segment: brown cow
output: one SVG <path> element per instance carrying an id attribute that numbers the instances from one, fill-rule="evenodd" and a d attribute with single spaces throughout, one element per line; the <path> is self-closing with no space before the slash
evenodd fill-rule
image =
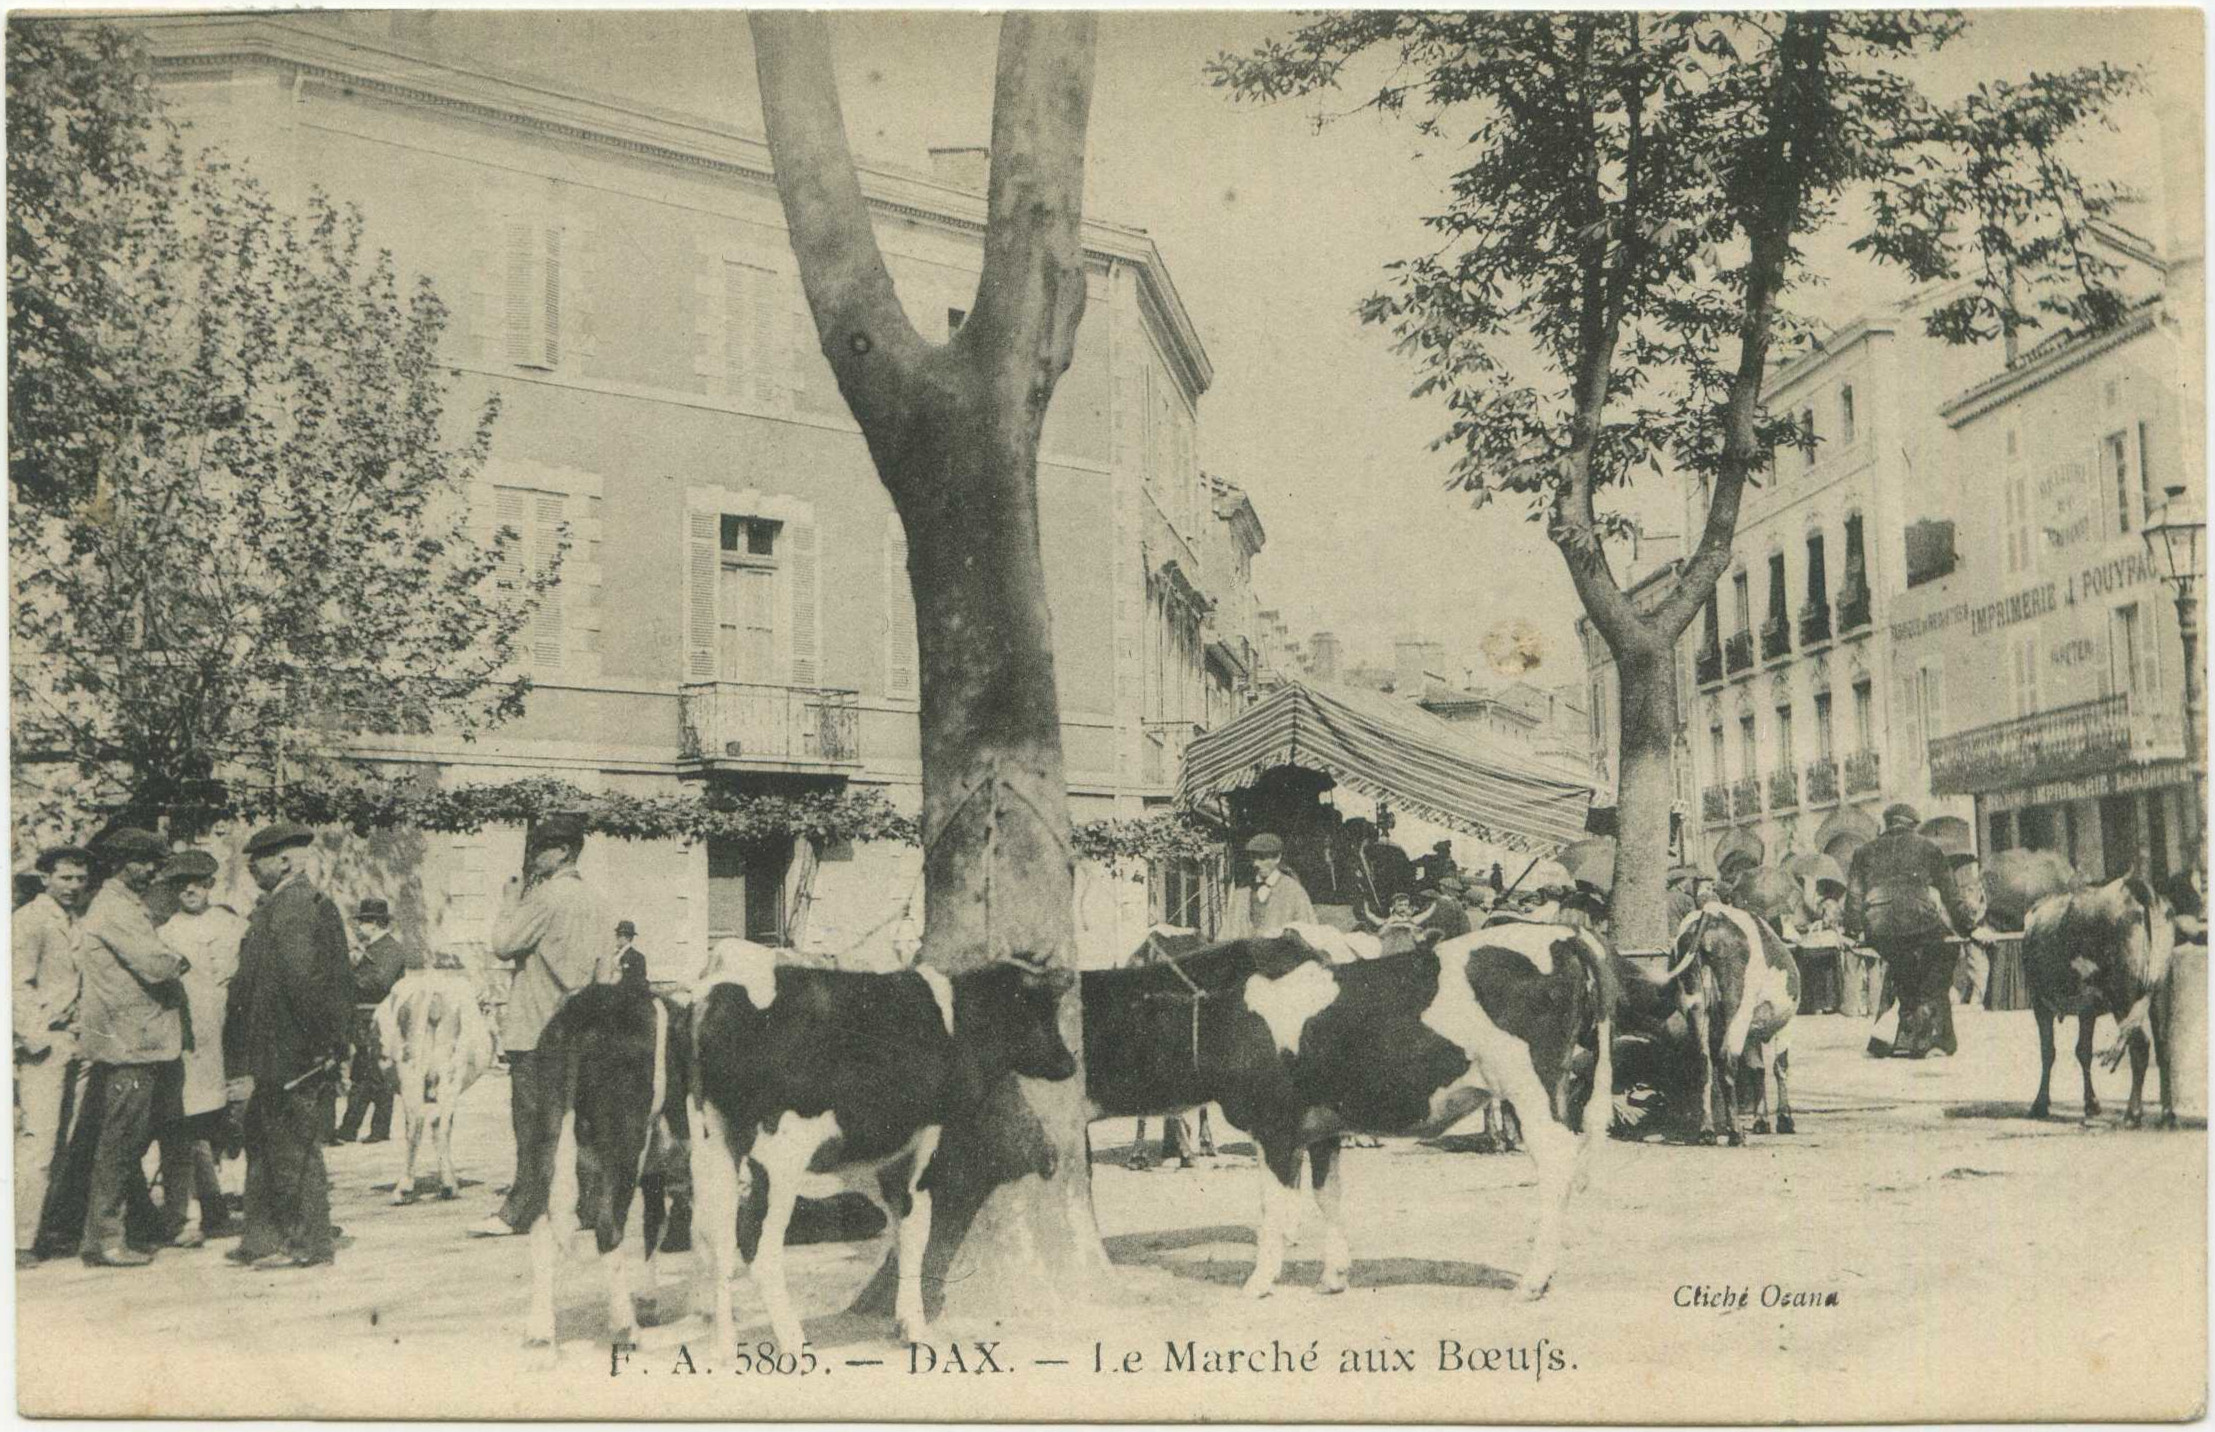
<path id="1" fill-rule="evenodd" d="M 2135 1128 L 2142 1123 L 2142 1094 L 2150 1046 L 2162 1074 L 2162 1128 L 2175 1128 L 2170 977 L 2175 932 L 2168 903 L 2141 875 L 2134 873 L 2101 886 L 2048 897 L 2031 908 L 2025 922 L 2022 956 L 2040 1040 L 2041 1078 L 2030 1116 L 2044 1119 L 2050 1112 L 2050 1076 L 2055 1057 L 2054 1023 L 2073 1014 L 2080 1020 L 2076 1051 L 2082 1074 L 2083 1118 L 2090 1119 L 2102 1112 L 2091 1081 L 2095 1021 L 2104 1013 L 2118 1020 L 2133 1070 L 2124 1123 Z"/>

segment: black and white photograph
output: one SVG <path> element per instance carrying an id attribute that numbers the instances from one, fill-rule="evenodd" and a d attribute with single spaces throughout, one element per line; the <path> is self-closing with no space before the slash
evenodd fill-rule
<path id="1" fill-rule="evenodd" d="M 2190 1421 L 2208 1411 L 2205 15 L 2201 8 L 1558 10 L 196 9 L 16 9 L 5 18 L 16 1412 L 23 1418 L 1701 1424 Z"/>

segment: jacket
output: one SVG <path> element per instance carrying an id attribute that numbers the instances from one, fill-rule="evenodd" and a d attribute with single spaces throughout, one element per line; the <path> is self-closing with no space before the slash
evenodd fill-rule
<path id="1" fill-rule="evenodd" d="M 159 929 L 164 940 L 191 964 L 181 980 L 186 999 L 185 1015 L 189 1038 L 184 1060 L 184 1112 L 188 1117 L 221 1109 L 225 1104 L 224 1031 L 230 987 L 236 976 L 241 942 L 248 927 L 247 921 L 225 906 L 213 905 L 197 916 L 176 912 Z"/>
<path id="2" fill-rule="evenodd" d="M 1872 839 L 1854 854 L 1850 867 L 1845 912 L 1847 932 L 1879 946 L 1940 938 L 1972 928 L 1976 918 L 1962 900 L 1949 860 L 1935 843 L 1909 830 L 1895 830 Z"/>
<path id="3" fill-rule="evenodd" d="M 59 1044 L 61 1059 L 74 1058 L 81 983 L 82 922 L 49 894 L 42 893 L 14 912 L 12 932 L 13 966 L 13 1029 L 17 1048 L 34 1057 Z"/>
<path id="4" fill-rule="evenodd" d="M 109 879 L 95 895 L 82 922 L 81 968 L 83 979 L 79 1021 L 81 1054 L 90 1061 L 114 1065 L 161 1063 L 179 1058 L 182 1052 L 184 992 L 177 980 L 184 963 L 159 935 L 142 898 L 117 879 Z"/>
<path id="5" fill-rule="evenodd" d="M 1311 903 L 1302 883 L 1287 870 L 1280 868 L 1268 884 L 1243 887 L 1233 892 L 1225 928 L 1225 938 L 1272 936 L 1292 923 L 1313 923 L 1317 920 Z"/>
<path id="6" fill-rule="evenodd" d="M 231 985 L 222 1035 L 227 1074 L 253 1076 L 258 1088 L 284 1085 L 328 1058 L 344 1058 L 353 992 L 344 920 L 335 904 L 303 877 L 296 875 L 264 894 L 251 913 L 240 948 L 238 972 Z"/>
<path id="7" fill-rule="evenodd" d="M 408 967 L 421 968 L 420 961 L 411 961 L 405 948 L 396 937 L 387 932 L 368 945 L 351 968 L 354 1004 L 373 1006 L 382 1003 Z"/>
<path id="8" fill-rule="evenodd" d="M 615 954 L 607 948 L 599 902 L 572 865 L 535 884 L 503 913 L 493 935 L 492 954 L 516 965 L 501 1026 L 502 1048 L 515 1052 L 534 1051 L 544 1028 L 561 1002 L 576 989 L 597 982 L 613 982 Z"/>

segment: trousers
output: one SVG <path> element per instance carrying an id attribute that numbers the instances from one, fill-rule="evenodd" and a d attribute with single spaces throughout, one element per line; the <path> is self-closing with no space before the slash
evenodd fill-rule
<path id="1" fill-rule="evenodd" d="M 371 1114 L 370 1139 L 381 1140 L 390 1136 L 396 1094 L 383 1076 L 381 1048 L 374 1017 L 374 1007 L 357 1007 L 354 1014 L 352 1032 L 353 1052 L 350 1073 L 351 1086 L 338 1133 L 341 1140 L 351 1140 L 359 1134 L 364 1114 Z"/>
<path id="2" fill-rule="evenodd" d="M 328 1181 L 322 1147 L 329 1120 L 324 1089 L 331 1081 L 324 1078 L 296 1091 L 257 1087 L 248 1106 L 246 1123 L 247 1167 L 244 1227 L 240 1247 L 233 1256 L 245 1261 L 281 1252 L 309 1261 L 327 1261 L 333 1256 Z"/>
<path id="3" fill-rule="evenodd" d="M 65 1154 L 63 1115 L 73 1083 L 81 1079 L 82 1065 L 57 1046 L 34 1058 L 18 1054 L 15 1059 L 15 1247 L 24 1253 L 35 1249 L 49 1186 Z"/>
<path id="4" fill-rule="evenodd" d="M 98 1138 L 93 1150 L 88 1200 L 79 1252 L 89 1256 L 126 1247 L 126 1206 L 144 1191 L 143 1159 L 154 1138 L 157 1102 L 168 1071 L 182 1072 L 176 1060 L 161 1064 L 122 1064 L 98 1066 L 104 1084 Z"/>
<path id="5" fill-rule="evenodd" d="M 509 1051 L 511 1118 L 516 1148 L 516 1171 L 499 1217 L 517 1230 L 528 1230 L 546 1210 L 548 1188 L 559 1127 L 546 1117 L 556 1093 L 550 1086 L 556 1070 L 552 1060 L 543 1060 L 540 1051 Z"/>

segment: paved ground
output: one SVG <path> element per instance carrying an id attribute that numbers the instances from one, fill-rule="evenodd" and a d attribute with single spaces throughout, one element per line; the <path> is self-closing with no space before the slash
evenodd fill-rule
<path id="1" fill-rule="evenodd" d="M 465 1103 L 460 1141 L 467 1186 L 458 1202 L 385 1207 L 395 1159 L 389 1146 L 334 1151 L 334 1204 L 348 1237 L 336 1269 L 274 1275 L 236 1270 L 211 1249 L 166 1253 L 144 1272 L 47 1265 L 19 1276 L 20 1405 L 29 1412 L 615 1416 L 1047 1416 L 1680 1420 L 2001 1417 L 2115 1418 L 2191 1414 L 2206 1384 L 2206 1131 L 2121 1130 L 2122 1074 L 2100 1080 L 2109 1115 L 2080 1125 L 2066 1053 L 2055 1122 L 2024 1117 L 2037 1073 L 2028 1014 L 1982 1014 L 1963 1020 L 1963 1055 L 1924 1063 L 1861 1059 L 1862 1025 L 1823 1016 L 1798 1025 L 1799 1134 L 1734 1149 L 1612 1142 L 1603 1147 L 1553 1294 L 1535 1306 L 1514 1299 L 1535 1194 L 1528 1161 L 1396 1143 L 1347 1155 L 1355 1287 L 1338 1298 L 1317 1294 L 1319 1231 L 1304 1225 L 1280 1289 L 1263 1302 L 1241 1300 L 1258 1197 L 1250 1160 L 1234 1155 L 1191 1173 L 1095 1168 L 1095 1202 L 1116 1270 L 1113 1301 L 1068 1328 L 943 1328 L 943 1335 L 996 1340 L 1013 1373 L 912 1376 L 886 1325 L 838 1314 L 882 1254 L 878 1244 L 817 1244 L 792 1251 L 792 1284 L 825 1370 L 803 1379 L 750 1376 L 711 1356 L 702 1322 L 686 1313 L 688 1258 L 666 1260 L 667 1316 L 612 1378 L 597 1280 L 584 1256 L 565 1265 L 559 1362 L 520 1347 L 527 1257 L 521 1240 L 465 1240 L 510 1166 L 503 1080 L 486 1080 Z M 1272 1338 L 1297 1357 L 1316 1346 L 1316 1372 L 1187 1371 L 1165 1367 L 1170 1349 L 1273 1351 Z M 1742 1295 L 1750 1306 L 1682 1307 L 1694 1290 Z M 1815 1296 L 1815 1307 L 1762 1307 L 1769 1288 Z M 759 1302 L 742 1282 L 739 1316 L 759 1338 Z M 1094 1373 L 1095 1342 L 1106 1365 L 1138 1353 L 1139 1371 Z M 1128 1140 L 1120 1123 L 1094 1129 L 1101 1148 Z"/>

